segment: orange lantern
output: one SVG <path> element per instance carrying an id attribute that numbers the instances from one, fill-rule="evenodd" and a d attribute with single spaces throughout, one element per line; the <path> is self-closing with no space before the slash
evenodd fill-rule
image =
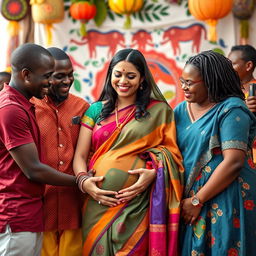
<path id="1" fill-rule="evenodd" d="M 188 5 L 190 13 L 197 19 L 200 20 L 204 21 L 209 25 L 208 40 L 212 42 L 216 42 L 217 40 L 217 36 L 216 27 L 218 19 L 225 17 L 231 10 L 232 8 L 233 0 L 188 0 Z"/>
<path id="2" fill-rule="evenodd" d="M 130 14 L 131 14 L 138 11 L 142 8 L 144 2 L 142 1 L 144 0 L 110 0 L 108 1 L 110 9 L 117 14 L 126 15 L 126 20 L 124 26 L 127 29 L 131 27 L 131 21 Z"/>
<path id="3" fill-rule="evenodd" d="M 70 13 L 73 19 L 80 20 L 81 24 L 80 31 L 81 36 L 85 36 L 87 35 L 86 28 L 86 24 L 88 21 L 89 20 L 94 18 L 96 14 L 96 5 L 92 3 L 85 1 L 78 1 L 80 2 L 75 2 L 71 4 L 70 9 Z"/>
<path id="4" fill-rule="evenodd" d="M 30 3 L 32 7 L 32 15 L 34 22 L 41 23 L 45 25 L 46 39 L 46 45 L 48 46 L 52 44 L 52 31 L 53 23 L 61 22 L 64 18 L 64 4 L 62 0 L 30 0 Z"/>

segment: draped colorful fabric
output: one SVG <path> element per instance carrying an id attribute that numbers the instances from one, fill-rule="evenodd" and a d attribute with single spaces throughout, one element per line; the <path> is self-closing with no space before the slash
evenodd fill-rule
<path id="1" fill-rule="evenodd" d="M 256 170 L 251 157 L 251 148 L 256 132 L 256 121 L 254 116 L 248 109 L 243 101 L 239 98 L 231 97 L 222 102 L 217 104 L 199 119 L 194 122 L 190 119 L 186 102 L 181 103 L 175 110 L 175 118 L 176 122 L 178 143 L 184 160 L 185 176 L 185 197 L 189 197 L 197 193 L 200 189 L 206 183 L 213 173 L 215 169 L 223 160 L 223 150 L 228 149 L 237 149 L 242 150 L 246 153 L 246 157 L 243 168 L 241 169 L 239 177 L 222 192 L 205 203 L 195 224 L 191 226 L 183 224 L 182 231 L 182 238 L 181 243 L 183 256 L 194 255 L 216 256 L 225 255 L 231 256 L 236 255 L 244 256 L 256 254 L 256 246 Z"/>
<path id="2" fill-rule="evenodd" d="M 130 106 L 118 111 L 118 123 L 122 125 L 122 129 L 116 128 L 116 118 L 114 114 L 94 127 L 93 131 L 95 152 L 90 160 L 90 168 L 96 169 L 96 176 L 105 176 L 104 181 L 99 185 L 102 189 L 118 191 L 137 182 L 138 176 L 129 174 L 128 170 L 144 168 L 149 159 L 157 170 L 157 176 L 154 184 L 132 200 L 112 208 L 99 204 L 89 196 L 86 199 L 83 211 L 83 255 L 164 255 L 177 255 L 177 244 L 180 203 L 183 191 L 182 178 L 183 171 L 181 155 L 176 143 L 176 132 L 173 113 L 170 107 L 164 102 L 152 101 L 148 108 L 151 117 L 138 121 L 134 118 L 134 105 Z M 103 136 L 107 138 L 102 144 L 96 143 L 97 139 Z"/>

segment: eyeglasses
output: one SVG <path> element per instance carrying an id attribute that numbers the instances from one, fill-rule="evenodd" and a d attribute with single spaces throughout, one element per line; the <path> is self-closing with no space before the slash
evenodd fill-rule
<path id="1" fill-rule="evenodd" d="M 185 88 L 189 88 L 194 85 L 200 82 L 203 82 L 203 80 L 194 81 L 190 80 L 185 80 L 181 78 L 179 78 L 180 82 L 182 88 L 187 87 Z"/>

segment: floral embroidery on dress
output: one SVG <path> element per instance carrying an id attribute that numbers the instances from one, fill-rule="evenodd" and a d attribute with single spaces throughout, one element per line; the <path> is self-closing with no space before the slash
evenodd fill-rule
<path id="1" fill-rule="evenodd" d="M 245 200 L 244 203 L 244 208 L 247 210 L 253 210 L 255 206 L 254 201 L 252 200 Z"/>
<path id="2" fill-rule="evenodd" d="M 240 219 L 238 217 L 234 217 L 233 222 L 233 226 L 236 228 L 240 228 Z"/>
<path id="3" fill-rule="evenodd" d="M 205 173 L 210 173 L 212 171 L 210 166 L 205 166 L 204 170 L 203 171 L 207 172 Z"/>
<path id="4" fill-rule="evenodd" d="M 204 219 L 200 216 L 199 216 L 196 222 L 193 227 L 194 234 L 195 234 L 198 239 L 200 239 L 203 234 L 204 234 L 206 227 L 206 223 L 205 219 Z"/>
<path id="5" fill-rule="evenodd" d="M 254 163 L 252 158 L 250 158 L 252 157 L 248 158 L 247 162 L 249 166 L 253 169 L 256 169 L 255 163 Z"/>
<path id="6" fill-rule="evenodd" d="M 208 211 L 207 215 L 210 219 L 211 217 L 211 223 L 214 224 L 217 222 L 218 218 L 222 216 L 223 215 L 223 211 L 220 209 L 219 208 L 218 204 L 214 203 L 213 205 L 212 203 L 212 209 Z"/>
<path id="7" fill-rule="evenodd" d="M 235 248 L 230 248 L 228 251 L 228 256 L 238 256 L 239 255 L 239 251 Z"/>
<path id="8" fill-rule="evenodd" d="M 249 190 L 250 189 L 250 185 L 249 184 L 244 182 L 242 185 L 242 188 L 246 190 Z"/>
<path id="9" fill-rule="evenodd" d="M 196 250 L 192 250 L 191 255 L 192 256 L 205 256 L 205 254 L 201 252 L 197 252 Z"/>
<path id="10" fill-rule="evenodd" d="M 207 238 L 208 246 L 211 248 L 214 246 L 216 239 L 212 234 L 212 233 L 210 230 L 207 234 Z"/>

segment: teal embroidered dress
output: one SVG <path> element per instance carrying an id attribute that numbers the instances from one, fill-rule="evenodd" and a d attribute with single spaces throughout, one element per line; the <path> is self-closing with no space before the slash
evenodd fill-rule
<path id="1" fill-rule="evenodd" d="M 183 256 L 225 256 L 223 255 L 234 256 L 238 255 L 243 256 L 256 255 L 256 170 L 252 160 L 250 151 L 256 132 L 256 120 L 245 104 L 241 99 L 235 97 L 231 97 L 217 104 L 199 119 L 194 122 L 191 121 L 187 108 L 187 103 L 183 102 L 178 105 L 175 110 L 175 114 L 178 144 L 184 159 L 185 177 L 185 188 L 184 197 L 189 197 L 196 193 L 207 181 L 216 168 L 223 159 L 222 151 L 226 149 L 242 149 L 246 154 L 246 158 L 242 169 L 238 178 L 221 193 L 205 203 L 202 209 L 196 224 L 191 226 L 183 224 L 181 232 L 181 248 Z"/>

